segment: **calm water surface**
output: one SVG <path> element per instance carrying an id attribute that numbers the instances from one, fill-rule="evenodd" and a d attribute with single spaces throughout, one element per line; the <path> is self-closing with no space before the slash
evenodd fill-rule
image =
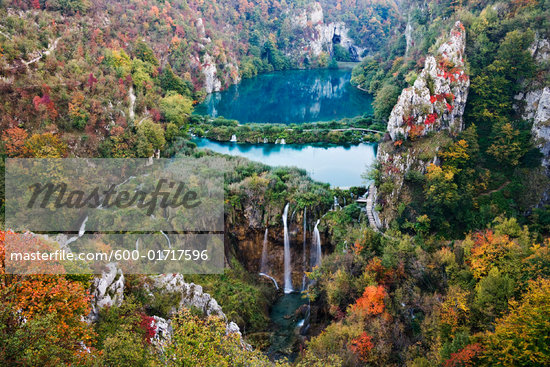
<path id="1" fill-rule="evenodd" d="M 305 169 L 314 180 L 329 183 L 333 186 L 338 187 L 360 186 L 366 184 L 361 177 L 362 173 L 366 172 L 375 161 L 377 144 L 373 143 L 348 146 L 320 145 L 243 144 L 237 143 L 212 141 L 205 138 L 196 138 L 192 140 L 201 148 L 207 148 L 219 153 L 240 156 L 272 166 L 293 166 Z"/>
<path id="2" fill-rule="evenodd" d="M 261 123 L 297 123 L 336 120 L 348 117 L 353 117 L 367 113 L 372 113 L 372 96 L 350 85 L 351 67 L 336 69 L 316 69 L 283 71 L 267 74 L 263 74 L 254 78 L 243 80 L 240 84 L 234 85 L 224 91 L 210 94 L 205 101 L 196 107 L 195 113 L 203 115 L 207 114 L 214 117 L 221 116 L 244 123 L 254 122 Z"/>

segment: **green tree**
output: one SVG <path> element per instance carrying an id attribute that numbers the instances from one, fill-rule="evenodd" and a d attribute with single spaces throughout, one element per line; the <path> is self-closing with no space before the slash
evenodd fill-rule
<path id="1" fill-rule="evenodd" d="M 181 95 L 175 92 L 169 92 L 165 97 L 161 99 L 160 104 L 160 108 L 166 120 L 175 124 L 180 128 L 182 128 L 187 120 L 192 110 L 192 101 L 188 98 Z"/>
<path id="2" fill-rule="evenodd" d="M 262 353 L 255 351 L 250 351 L 243 345 L 240 337 L 234 333 L 226 334 L 226 326 L 224 320 L 215 316 L 210 316 L 205 319 L 192 315 L 188 309 L 182 309 L 176 317 L 172 320 L 173 334 L 170 342 L 165 349 L 166 362 L 168 366 L 201 366 L 224 367 L 272 366 L 271 362 Z"/>
<path id="3" fill-rule="evenodd" d="M 494 127 L 492 137 L 493 142 L 486 152 L 495 158 L 494 159 L 501 163 L 514 167 L 520 163 L 520 159 L 524 156 L 528 149 L 524 143 L 522 142 L 520 132 L 516 129 L 515 129 L 511 123 L 507 122 L 508 123 L 498 124 Z"/>
<path id="4" fill-rule="evenodd" d="M 397 102 L 399 96 L 401 92 L 400 88 L 395 85 L 391 83 L 385 83 L 376 93 L 375 98 L 373 103 L 374 111 L 375 118 L 379 120 L 386 120 L 389 116 L 394 106 Z"/>
<path id="5" fill-rule="evenodd" d="M 169 65 L 163 69 L 159 77 L 160 85 L 163 90 L 167 92 L 174 91 L 183 96 L 190 97 L 192 94 L 192 85 L 188 82 L 183 81 L 182 79 L 173 72 L 172 68 Z"/>
<path id="6" fill-rule="evenodd" d="M 152 157 L 156 150 L 162 149 L 165 143 L 164 131 L 161 125 L 154 123 L 151 119 L 143 120 L 137 128 L 138 138 L 137 148 L 137 152 L 140 157 Z"/>
<path id="7" fill-rule="evenodd" d="M 507 308 L 509 299 L 512 295 L 514 290 L 514 282 L 509 276 L 501 274 L 497 267 L 493 267 L 489 272 L 489 274 L 478 283 L 476 287 L 476 293 L 474 302 L 474 306 L 477 312 L 482 315 L 482 321 L 486 323 L 492 322 L 504 312 Z"/>
<path id="8" fill-rule="evenodd" d="M 531 282 L 528 290 L 521 301 L 510 301 L 510 313 L 497 321 L 495 331 L 486 333 L 484 363 L 488 366 L 508 366 L 512 367 L 531 366 L 550 366 L 550 279 L 540 279 Z"/>
<path id="9" fill-rule="evenodd" d="M 155 56 L 153 51 L 152 50 L 145 41 L 141 40 L 140 40 L 136 43 L 134 52 L 137 58 L 154 66 L 159 66 L 159 62 L 158 60 Z"/>

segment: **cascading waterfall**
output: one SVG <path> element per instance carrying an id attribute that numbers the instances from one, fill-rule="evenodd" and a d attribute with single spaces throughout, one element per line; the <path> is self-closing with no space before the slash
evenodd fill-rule
<path id="1" fill-rule="evenodd" d="M 277 282 L 274 278 L 269 275 L 268 274 L 268 268 L 267 261 L 268 263 L 267 254 L 268 230 L 268 229 L 266 228 L 264 236 L 262 252 L 262 255 L 260 267 L 260 271 L 259 275 L 267 278 L 271 280 L 274 284 L 277 290 L 279 290 L 279 287 Z"/>
<path id="2" fill-rule="evenodd" d="M 169 238 L 166 234 L 166 233 L 161 230 L 162 231 L 160 231 L 162 235 L 166 238 L 168 245 L 168 246 L 171 250 L 172 247 L 171 242 Z"/>
<path id="3" fill-rule="evenodd" d="M 291 268 L 291 262 L 290 243 L 288 231 L 287 219 L 288 215 L 289 203 L 287 203 L 284 209 L 283 215 L 284 235 L 284 293 L 286 294 L 291 293 L 295 290 L 293 290 L 291 274 L 292 269 Z"/>
<path id="4" fill-rule="evenodd" d="M 318 229 L 318 225 L 320 222 L 320 220 L 318 220 L 315 225 L 313 235 L 311 254 L 311 267 L 318 266 L 321 264 L 322 251 L 321 250 L 321 243 L 320 234 Z"/>
<path id="5" fill-rule="evenodd" d="M 67 245 L 77 240 L 82 237 L 85 233 L 85 230 L 86 224 L 88 220 L 88 216 L 87 215 L 81 224 L 81 225 L 79 229 L 78 235 L 74 237 L 69 238 L 66 242 L 65 244 Z"/>
<path id="6" fill-rule="evenodd" d="M 267 249 L 268 233 L 268 229 L 266 228 L 264 236 L 261 261 L 260 269 L 260 273 L 266 274 L 268 273 L 267 264 L 268 259 L 267 258 Z"/>
<path id="7" fill-rule="evenodd" d="M 237 138 L 235 134 L 233 134 L 230 140 L 230 142 L 237 142 Z"/>
<path id="8" fill-rule="evenodd" d="M 304 269 L 302 280 L 302 291 L 305 291 L 306 287 L 306 273 L 305 273 L 307 269 L 306 266 L 306 224 L 307 224 L 306 220 L 307 212 L 307 208 L 304 208 L 303 229 L 303 271 Z"/>

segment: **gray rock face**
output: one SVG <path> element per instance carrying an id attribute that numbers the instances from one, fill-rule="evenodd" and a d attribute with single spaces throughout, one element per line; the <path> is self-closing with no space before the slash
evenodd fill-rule
<path id="1" fill-rule="evenodd" d="M 171 325 L 171 321 L 157 316 L 153 316 L 153 325 L 155 328 L 155 334 L 151 340 L 152 344 L 161 349 L 161 350 L 170 342 L 173 331 Z"/>
<path id="2" fill-rule="evenodd" d="M 438 49 L 436 55 L 430 55 L 426 58 L 424 68 L 412 87 L 403 90 L 397 102 L 392 111 L 388 121 L 388 131 L 393 141 L 408 138 L 411 134 L 416 137 L 425 135 L 431 131 L 449 130 L 454 133 L 460 132 L 463 128 L 462 116 L 465 108 L 470 80 L 464 70 L 465 31 L 461 23 L 457 22 L 446 40 L 440 40 L 441 44 Z"/>
<path id="3" fill-rule="evenodd" d="M 543 163 L 545 167 L 550 168 L 550 87 L 547 87 L 526 93 L 524 100 L 526 103 L 523 115 L 524 119 L 533 119 L 532 133 L 540 149 L 544 156 Z"/>
<path id="4" fill-rule="evenodd" d="M 410 171 L 425 173 L 430 163 L 438 164 L 437 153 L 440 147 L 451 140 L 450 136 L 458 134 L 463 128 L 462 117 L 465 109 L 470 81 L 465 71 L 464 55 L 465 43 L 465 32 L 461 22 L 456 22 L 449 35 L 438 40 L 436 54 L 426 56 L 424 68 L 411 87 L 403 90 L 388 119 L 388 132 L 391 139 L 380 144 L 377 158 L 384 182 L 391 183 L 391 190 L 380 190 L 379 201 L 382 205 L 381 219 L 385 227 L 396 217 L 397 205 L 407 199 L 407 194 L 402 198 L 405 175 Z M 422 137 L 431 141 L 408 144 L 406 149 L 400 148 L 403 140 L 408 139 L 413 140 Z M 432 131 L 432 136 L 424 137 Z"/>
<path id="5" fill-rule="evenodd" d="M 227 318 L 216 300 L 207 293 L 205 293 L 200 285 L 185 282 L 182 274 L 177 273 L 175 274 L 165 274 L 151 277 L 152 283 L 152 287 L 157 291 L 169 293 L 176 293 L 181 295 L 178 309 L 184 307 L 188 308 L 192 307 L 202 311 L 205 316 L 216 316 L 221 318 L 227 322 Z M 170 339 L 172 334 L 171 320 L 166 320 L 154 315 L 156 331 L 153 342 L 161 347 L 167 343 Z M 226 328 L 226 333 L 236 333 L 241 339 L 242 337 L 239 326 L 233 322 L 228 322 Z M 172 313 L 174 314 L 178 311 L 174 309 Z M 243 342 L 243 346 L 250 347 Z"/>
<path id="6" fill-rule="evenodd" d="M 364 49 L 354 45 L 353 41 L 348 35 L 348 29 L 344 22 L 336 22 L 324 23 L 324 15 L 322 7 L 320 3 L 316 2 L 294 15 L 291 20 L 291 27 L 295 29 L 300 29 L 306 38 L 305 45 L 301 48 L 310 50 L 314 56 L 318 56 L 323 52 L 333 53 L 333 41 L 336 35 L 339 39 L 339 44 L 346 49 L 354 48 L 357 55 L 361 55 Z M 311 27 L 312 32 L 307 31 L 307 27 Z"/>
<path id="7" fill-rule="evenodd" d="M 120 305 L 124 298 L 123 291 L 124 293 L 124 276 L 121 270 L 117 267 L 115 263 L 109 263 L 106 270 L 102 274 L 100 277 L 95 278 L 91 289 L 92 299 L 92 310 L 88 320 L 93 321 L 97 320 L 100 309 L 106 306 Z"/>
<path id="8" fill-rule="evenodd" d="M 535 59 L 539 63 L 550 60 L 550 42 L 547 38 L 542 38 L 537 34 L 533 43 L 529 49 L 532 55 Z"/>
<path id="9" fill-rule="evenodd" d="M 183 278 L 182 274 L 176 273 L 178 274 L 168 274 L 155 276 L 151 277 L 153 284 L 153 288 L 158 291 L 169 293 L 176 293 L 181 294 L 178 308 L 186 307 L 188 308 L 192 307 L 201 310 L 204 314 L 208 316 L 212 315 L 220 317 L 227 321 L 227 318 L 216 300 L 210 296 L 210 294 L 204 292 L 201 286 L 193 283 L 186 283 Z M 173 310 L 174 314 L 178 310 Z"/>
<path id="10" fill-rule="evenodd" d="M 515 96 L 516 100 L 524 102 L 522 111 L 520 108 L 523 118 L 527 120 L 532 120 L 533 123 L 531 131 L 536 144 L 543 155 L 542 165 L 546 170 L 546 175 L 550 178 L 550 86 L 545 86 L 542 88 L 531 85 L 526 89 L 533 89 Z M 529 49 L 533 57 L 538 64 L 550 61 L 550 43 L 548 39 L 541 38 L 537 34 L 535 40 Z M 550 188 L 543 195 L 543 199 L 540 204 L 542 204 L 550 202 Z"/>

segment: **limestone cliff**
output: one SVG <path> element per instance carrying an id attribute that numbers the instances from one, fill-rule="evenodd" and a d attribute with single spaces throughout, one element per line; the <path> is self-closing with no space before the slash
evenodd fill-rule
<path id="1" fill-rule="evenodd" d="M 288 53 L 289 56 L 294 56 L 306 57 L 309 53 L 314 56 L 318 56 L 323 52 L 328 54 L 332 54 L 334 44 L 340 44 L 342 47 L 350 52 L 350 56 L 356 61 L 360 61 L 364 49 L 354 45 L 353 41 L 348 35 L 348 28 L 344 22 L 335 22 L 325 23 L 323 9 L 320 3 L 316 2 L 303 9 L 300 10 L 290 18 L 290 27 L 302 35 L 302 39 L 297 41 Z"/>
<path id="2" fill-rule="evenodd" d="M 231 58 L 220 49 L 215 46 L 214 51 L 217 57 L 213 58 L 206 50 L 206 46 L 212 43 L 211 38 L 206 35 L 205 27 L 202 18 L 198 18 L 195 25 L 199 38 L 197 46 L 204 54 L 201 58 L 199 55 L 194 56 L 191 61 L 192 66 L 196 69 L 201 70 L 204 78 L 203 85 L 206 93 L 211 93 L 222 89 L 232 84 L 237 84 L 240 80 L 238 65 L 237 61 Z"/>
<path id="3" fill-rule="evenodd" d="M 394 217 L 399 203 L 407 202 L 408 192 L 402 192 L 407 173 L 413 170 L 423 174 L 430 163 L 437 163 L 437 151 L 463 129 L 463 115 L 468 94 L 469 82 L 464 60 L 465 38 L 465 30 L 460 22 L 456 22 L 449 35 L 439 39 L 435 53 L 426 57 L 424 68 L 412 86 L 403 90 L 389 117 L 387 140 L 379 146 L 378 159 L 383 184 L 379 188 L 380 196 L 377 201 L 385 208 L 380 215 L 386 226 Z"/>
<path id="4" fill-rule="evenodd" d="M 388 131 L 393 141 L 423 136 L 432 131 L 448 130 L 452 133 L 461 132 L 463 125 L 462 117 L 465 108 L 469 84 L 469 79 L 466 74 L 464 61 L 465 31 L 461 23 L 457 22 L 446 40 L 440 40 L 441 44 L 434 55 L 427 55 L 423 70 L 416 80 L 413 86 L 402 91 L 397 103 L 394 107 L 388 121 Z"/>
<path id="5" fill-rule="evenodd" d="M 516 96 L 517 101 L 524 102 L 516 106 L 520 111 L 524 119 L 533 121 L 533 123 L 531 131 L 536 144 L 543 155 L 542 165 L 545 169 L 547 177 L 550 177 L 550 86 L 546 85 L 538 85 L 532 82 L 532 85 L 528 85 L 525 91 Z M 540 64 L 547 63 L 550 59 L 550 43 L 548 39 L 540 37 L 538 34 L 530 49 L 531 53 L 536 62 Z M 541 204 L 550 203 L 550 188 L 543 193 Z"/>
<path id="6" fill-rule="evenodd" d="M 237 324 L 229 321 L 216 300 L 203 291 L 202 287 L 193 283 L 186 283 L 182 274 L 163 274 L 148 277 L 144 286 L 146 291 L 152 298 L 162 295 L 173 295 L 174 303 L 169 316 L 174 315 L 181 308 L 192 308 L 200 311 L 206 316 L 214 315 L 219 317 L 227 322 L 226 332 L 241 335 L 240 330 Z M 124 276 L 120 268 L 114 263 L 109 263 L 105 271 L 99 276 L 94 279 L 91 290 L 92 298 L 92 311 L 88 318 L 90 322 L 96 321 L 102 308 L 121 304 L 124 300 Z M 154 343 L 161 347 L 170 340 L 172 332 L 171 321 L 155 315 L 152 322 L 155 328 Z M 249 346 L 243 343 L 247 347 Z"/>

